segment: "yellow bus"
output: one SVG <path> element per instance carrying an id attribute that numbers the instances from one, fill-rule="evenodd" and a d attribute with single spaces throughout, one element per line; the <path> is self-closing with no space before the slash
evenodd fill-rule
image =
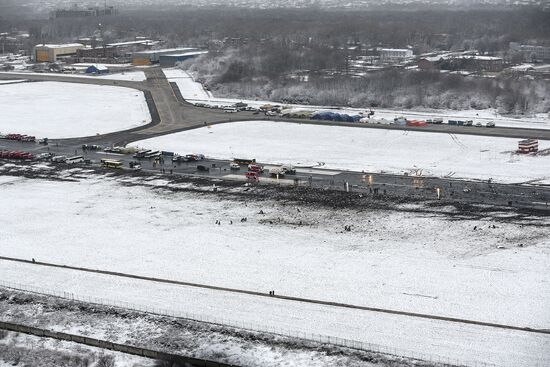
<path id="1" fill-rule="evenodd" d="M 101 159 L 101 163 L 102 167 L 111 168 L 115 168 L 120 169 L 123 167 L 123 163 L 119 160 L 109 159 Z"/>

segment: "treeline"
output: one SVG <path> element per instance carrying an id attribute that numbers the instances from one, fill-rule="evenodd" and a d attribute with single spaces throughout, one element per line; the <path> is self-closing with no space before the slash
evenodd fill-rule
<path id="1" fill-rule="evenodd" d="M 493 52 L 507 49 L 510 41 L 536 40 L 540 42 L 549 41 L 550 27 L 550 13 L 528 8 L 519 10 L 459 10 L 389 11 L 298 9 L 272 9 L 268 10 L 228 8 L 196 9 L 185 7 L 173 7 L 170 11 L 152 10 L 130 10 L 122 8 L 119 16 L 98 18 L 66 18 L 53 21 L 19 20 L 13 17 L 0 17 L 0 28 L 7 30 L 11 28 L 31 27 L 33 37 L 48 42 L 72 41 L 77 38 L 92 35 L 101 23 L 105 35 L 111 39 L 131 38 L 138 35 L 165 40 L 168 46 L 186 45 L 211 47 L 213 40 L 221 40 L 227 37 L 246 39 L 252 44 L 263 42 L 289 42 L 299 44 L 319 44 L 337 47 L 351 43 L 371 46 L 402 47 L 412 45 L 417 53 L 436 48 L 445 49 L 475 48 L 483 52 Z"/>
<path id="2" fill-rule="evenodd" d="M 360 107 L 403 108 L 407 109 L 418 108 L 451 109 L 455 110 L 496 108 L 502 114 L 546 113 L 550 111 L 550 82 L 546 80 L 533 80 L 512 75 L 505 75 L 494 78 L 474 76 L 467 77 L 457 74 L 445 74 L 434 71 L 404 70 L 393 70 L 371 73 L 359 78 L 342 75 L 329 77 L 323 74 L 309 73 L 307 82 L 281 77 L 271 77 L 262 73 L 269 68 L 270 59 L 257 56 L 251 59 L 236 50 L 218 55 L 207 55 L 183 64 L 182 67 L 191 71 L 199 80 L 207 85 L 216 96 L 266 99 L 286 103 L 295 103 L 321 105 L 334 105 Z"/>

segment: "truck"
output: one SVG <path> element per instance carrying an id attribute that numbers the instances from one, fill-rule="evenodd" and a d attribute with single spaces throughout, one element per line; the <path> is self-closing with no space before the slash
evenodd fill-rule
<path id="1" fill-rule="evenodd" d="M 253 180 L 257 181 L 259 180 L 259 176 L 257 172 L 249 171 L 247 172 L 245 172 L 245 177 L 250 180 Z"/>
<path id="2" fill-rule="evenodd" d="M 275 168 L 271 168 L 269 171 L 270 176 L 275 177 L 280 177 L 284 176 L 286 172 L 284 168 L 282 167 L 273 167 Z"/>
<path id="3" fill-rule="evenodd" d="M 256 159 L 251 159 L 239 158 L 235 158 L 234 157 L 233 162 L 240 165 L 247 165 L 256 163 Z"/>
<path id="4" fill-rule="evenodd" d="M 290 175 L 296 174 L 296 170 L 293 166 L 289 164 L 286 164 L 281 166 L 281 167 L 285 172 L 285 174 L 292 174 Z"/>
<path id="5" fill-rule="evenodd" d="M 248 170 L 253 172 L 262 173 L 264 171 L 264 167 L 256 164 L 249 164 L 248 166 Z"/>

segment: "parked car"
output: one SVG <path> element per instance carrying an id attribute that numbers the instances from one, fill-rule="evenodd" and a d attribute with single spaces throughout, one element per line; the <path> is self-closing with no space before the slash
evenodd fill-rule
<path id="1" fill-rule="evenodd" d="M 197 165 L 197 170 L 200 171 L 209 171 L 209 167 L 202 165 Z"/>
<path id="2" fill-rule="evenodd" d="M 478 122 L 474 125 L 477 127 L 482 127 L 483 126 L 481 122 Z"/>
<path id="3" fill-rule="evenodd" d="M 486 127 L 491 128 L 491 127 L 495 127 L 495 123 L 492 121 L 490 121 L 486 123 Z"/>
<path id="4" fill-rule="evenodd" d="M 240 170 L 240 165 L 236 163 L 230 163 L 230 169 L 233 170 Z"/>

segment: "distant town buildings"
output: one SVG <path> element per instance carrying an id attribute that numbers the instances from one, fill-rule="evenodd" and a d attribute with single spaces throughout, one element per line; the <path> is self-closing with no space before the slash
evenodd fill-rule
<path id="1" fill-rule="evenodd" d="M 419 58 L 417 64 L 418 68 L 422 70 L 442 70 L 478 72 L 476 71 L 497 72 L 504 70 L 505 64 L 503 58 L 498 57 L 477 55 L 470 52 L 462 52 L 458 53 L 447 53 L 423 57 Z"/>
<path id="2" fill-rule="evenodd" d="M 384 48 L 380 50 L 380 57 L 382 62 L 392 63 L 404 61 L 413 57 L 413 51 L 409 49 L 400 49 Z"/>
<path id="3" fill-rule="evenodd" d="M 524 60 L 532 62 L 539 61 L 550 61 L 550 47 L 546 46 L 529 45 L 521 44 L 514 42 L 510 42 L 510 51 L 523 54 Z"/>
<path id="4" fill-rule="evenodd" d="M 56 9 L 50 13 L 50 19 L 65 18 L 71 18 L 90 17 L 113 16 L 118 14 L 118 10 L 113 6 L 95 7 L 86 8 L 86 9 L 79 8 L 76 3 L 73 8 L 67 9 Z"/>

